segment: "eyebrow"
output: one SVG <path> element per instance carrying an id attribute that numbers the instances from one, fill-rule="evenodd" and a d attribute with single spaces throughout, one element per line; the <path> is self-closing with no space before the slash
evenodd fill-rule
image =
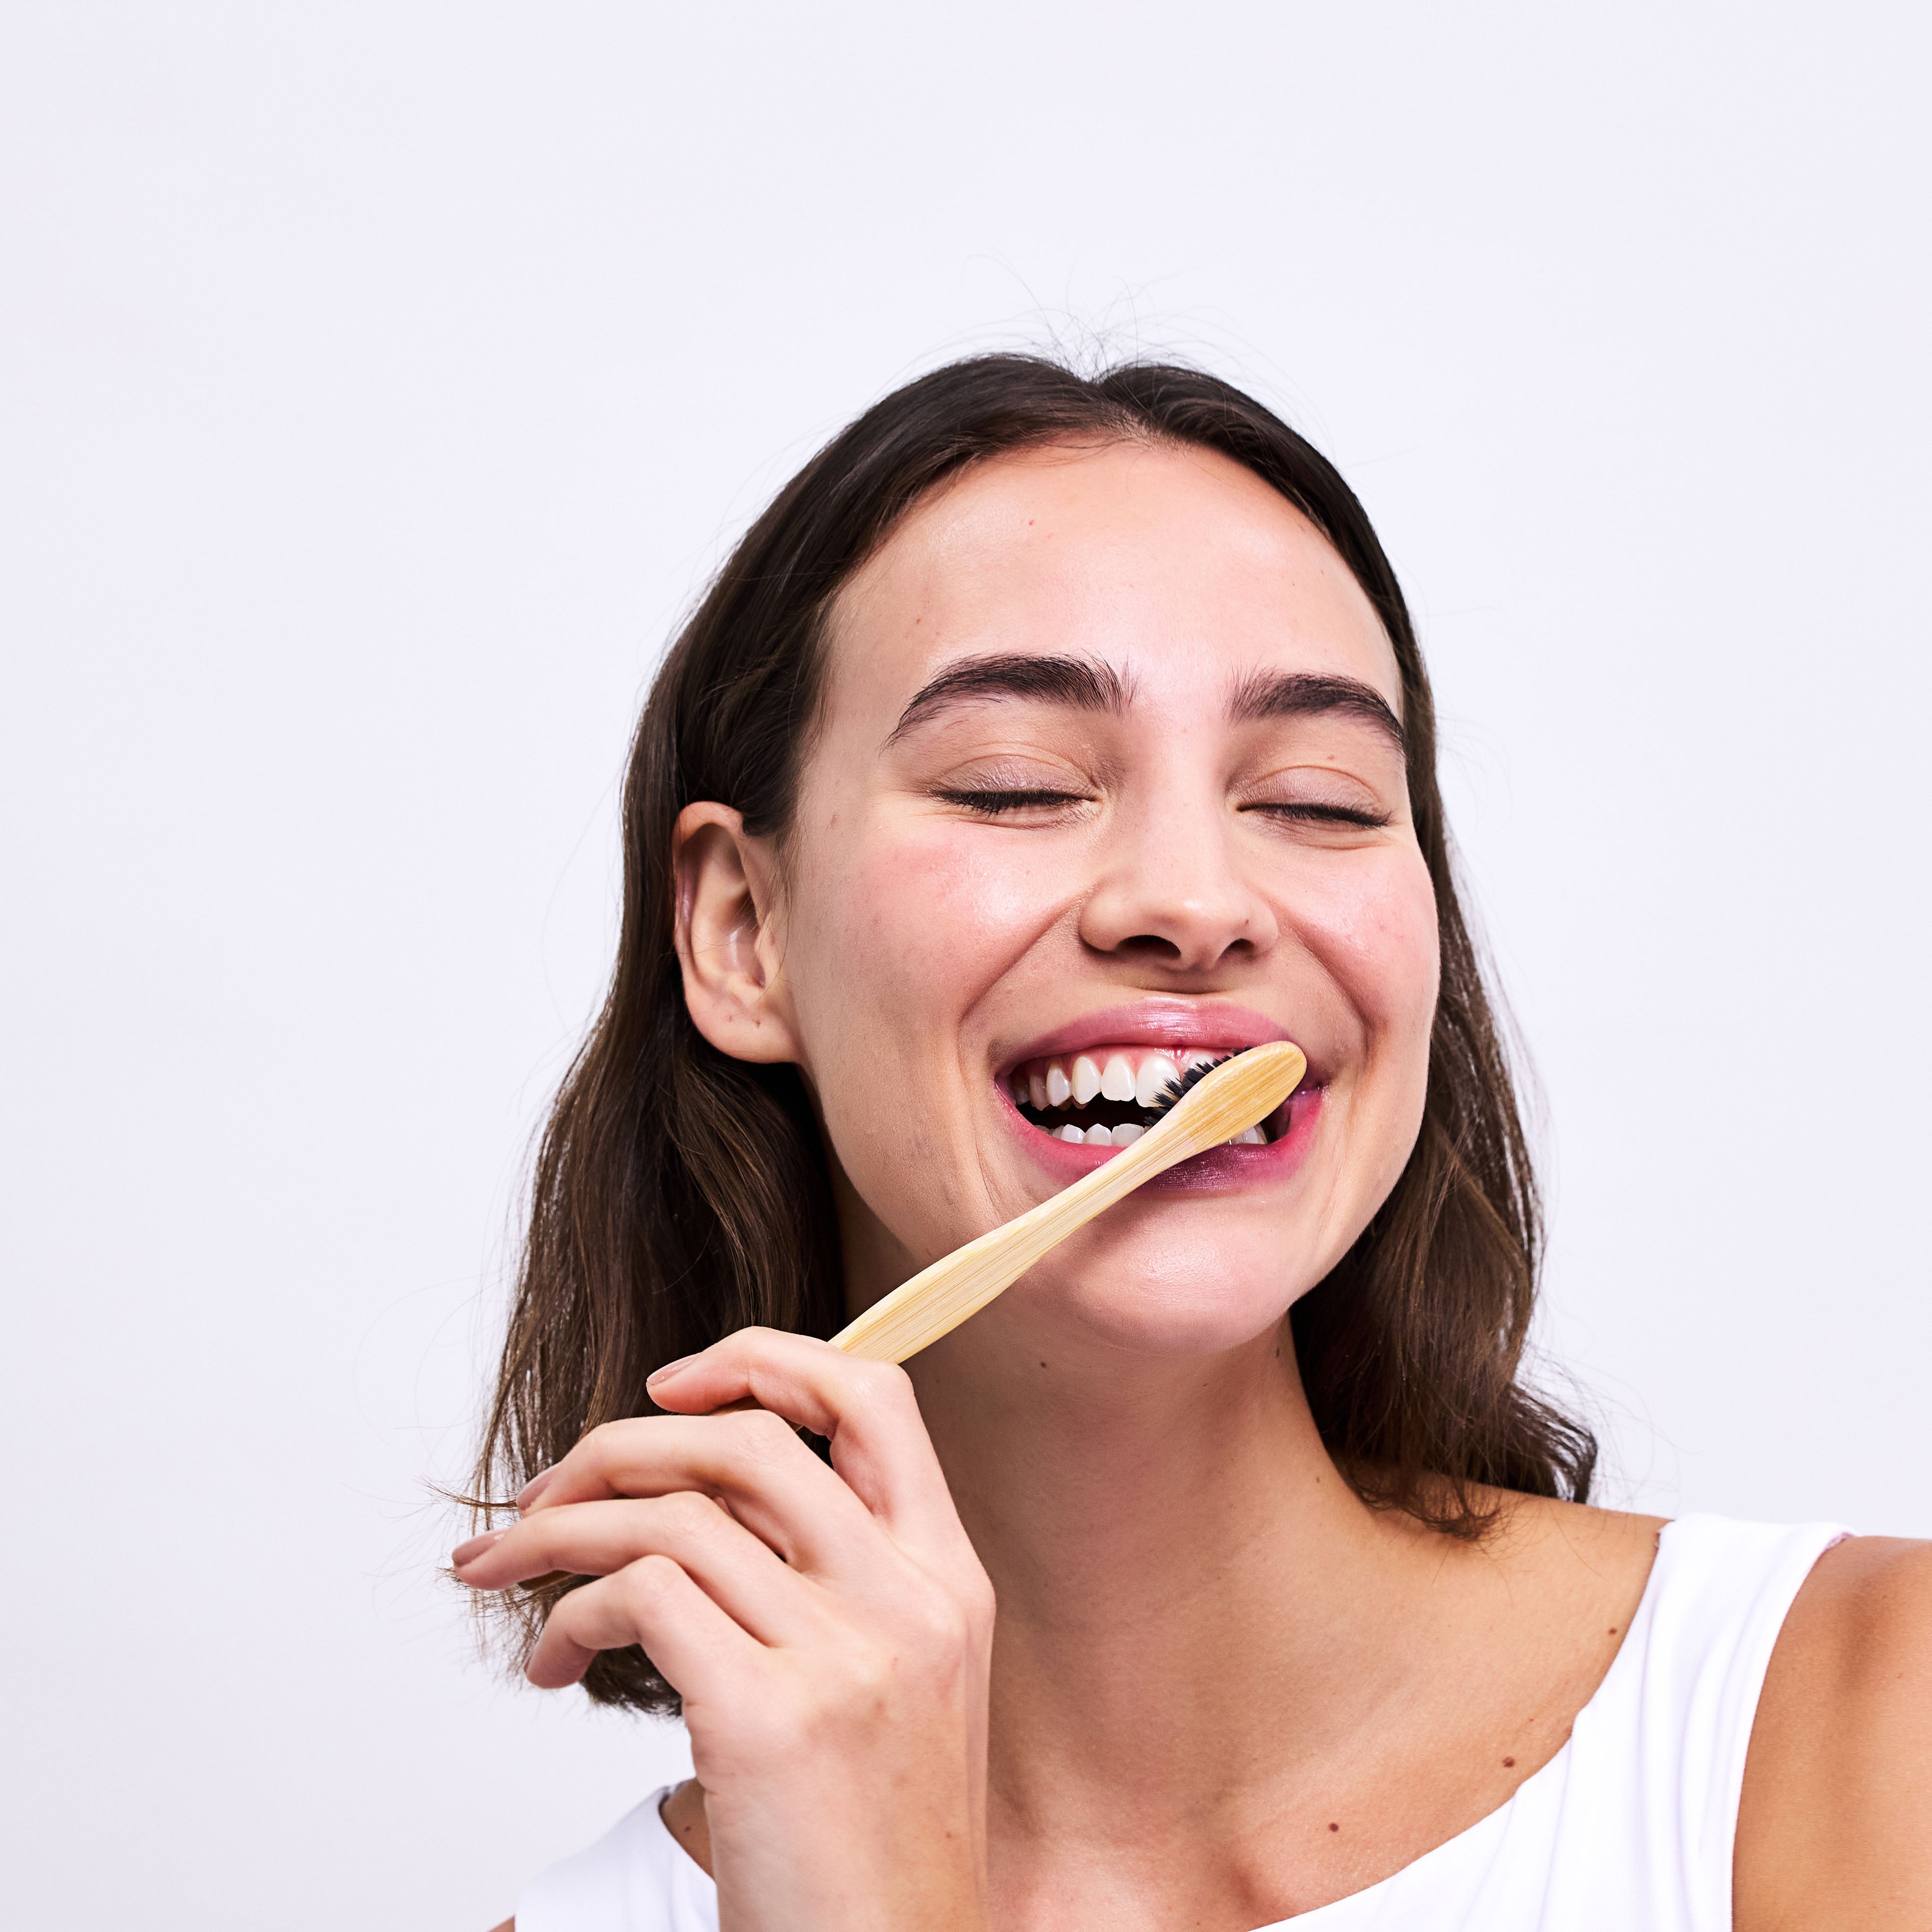
<path id="1" fill-rule="evenodd" d="M 1311 674 L 1254 672 L 1240 680 L 1231 692 L 1227 712 L 1231 723 L 1249 723 L 1277 718 L 1310 716 L 1333 712 L 1351 715 L 1378 728 L 1406 757 L 1408 742 L 1402 722 L 1381 694 L 1366 682 L 1348 677 Z"/>
<path id="2" fill-rule="evenodd" d="M 1015 653 L 972 659 L 948 667 L 929 680 L 909 700 L 886 742 L 889 746 L 933 716 L 956 704 L 1005 697 L 1119 716 L 1126 711 L 1133 694 L 1128 681 L 1111 664 L 1072 656 Z M 1406 758 L 1408 748 L 1400 719 L 1378 691 L 1363 680 L 1334 675 L 1256 671 L 1239 680 L 1230 693 L 1226 715 L 1236 724 L 1337 712 L 1358 717 L 1381 730 Z"/>
<path id="3" fill-rule="evenodd" d="M 1126 710 L 1132 694 L 1128 683 L 1112 666 L 1072 656 L 1010 654 L 973 659 L 949 667 L 930 680 L 908 702 L 886 742 L 891 745 L 919 724 L 955 704 L 992 698 L 1013 698 L 1119 716 Z"/>

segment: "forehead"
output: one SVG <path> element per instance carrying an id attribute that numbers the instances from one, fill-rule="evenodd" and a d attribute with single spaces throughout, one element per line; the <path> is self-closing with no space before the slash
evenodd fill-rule
<path id="1" fill-rule="evenodd" d="M 1170 706 L 1193 691 L 1219 698 L 1225 676 L 1275 669 L 1353 677 L 1372 686 L 1400 716 L 1402 693 L 1394 654 L 1372 606 L 1332 546 L 1287 500 L 1246 468 L 1210 451 L 1158 444 L 1116 442 L 1096 448 L 1052 448 L 1004 455 L 974 467 L 920 502 L 844 590 L 834 614 L 830 669 L 834 710 L 892 707 L 942 666 L 978 653 L 1052 650 L 1094 656 L 1132 672 L 1136 689 Z"/>

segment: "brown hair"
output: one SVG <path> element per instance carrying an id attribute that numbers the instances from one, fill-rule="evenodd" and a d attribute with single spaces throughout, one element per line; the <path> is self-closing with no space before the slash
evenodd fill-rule
<path id="1" fill-rule="evenodd" d="M 823 1146 L 796 1070 L 735 1061 L 708 1044 L 688 1016 L 673 939 L 672 826 L 686 803 L 709 799 L 736 808 L 754 834 L 782 834 L 789 825 L 821 680 L 827 614 L 838 591 L 922 494 L 976 460 L 1057 442 L 1150 439 L 1216 450 L 1270 482 L 1325 534 L 1373 602 L 1400 664 L 1414 824 L 1436 889 L 1442 965 L 1421 1132 L 1400 1180 L 1342 1263 L 1293 1308 L 1291 1328 L 1307 1396 L 1324 1441 L 1362 1495 L 1461 1536 L 1478 1534 L 1489 1520 L 1470 1486 L 1586 1497 L 1596 1454 L 1591 1435 L 1520 1384 L 1541 1244 L 1538 1199 L 1513 1083 L 1456 892 L 1437 777 L 1431 692 L 1401 590 L 1359 502 L 1331 464 L 1273 413 L 1223 381 L 1179 366 L 1124 365 L 1090 380 L 1042 358 L 1002 354 L 959 362 L 902 386 L 836 436 L 791 480 L 740 542 L 663 662 L 636 733 L 623 799 L 624 895 L 618 960 L 604 1009 L 563 1082 L 536 1160 L 530 1232 L 477 1475 L 481 1497 L 511 1490 L 603 1420 L 651 1412 L 644 1378 L 656 1367 L 752 1322 L 827 1336 L 844 1320 L 841 1259 Z M 595 1700 L 665 1712 L 676 1697 L 638 1649 L 601 1654 L 584 1681 Z M 541 1598 L 513 1605 L 527 1641 L 543 1613 Z"/>

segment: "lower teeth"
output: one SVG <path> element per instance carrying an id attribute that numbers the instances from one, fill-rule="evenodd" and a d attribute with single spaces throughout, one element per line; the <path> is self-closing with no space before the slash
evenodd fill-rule
<path id="1" fill-rule="evenodd" d="M 1098 1124 L 1084 1130 L 1070 1122 L 1051 1131 L 1053 1137 L 1070 1144 L 1119 1147 L 1131 1144 L 1148 1130 L 1138 1124 L 1126 1123 L 1111 1128 Z M 1234 1137 L 1228 1145 L 1268 1145 L 1267 1133 L 1257 1124 Z"/>
<path id="2" fill-rule="evenodd" d="M 1142 1126 L 1130 1123 L 1110 1128 L 1101 1124 L 1085 1130 L 1070 1123 L 1055 1130 L 1053 1136 L 1070 1143 L 1082 1143 L 1092 1145 L 1120 1147 L 1131 1144 L 1147 1130 Z"/>

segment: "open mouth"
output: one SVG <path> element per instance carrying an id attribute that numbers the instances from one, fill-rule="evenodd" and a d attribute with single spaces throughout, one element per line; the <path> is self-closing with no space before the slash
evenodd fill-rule
<path id="1" fill-rule="evenodd" d="M 1172 1091 L 1197 1067 L 1208 1067 L 1229 1056 L 1226 1052 L 1166 1049 L 1122 1045 L 1027 1060 L 1004 1076 L 1016 1106 L 1027 1122 L 1064 1142 L 1116 1148 L 1130 1144 L 1156 1122 L 1172 1104 Z M 1268 1145 L 1286 1130 L 1290 1106 L 1286 1102 L 1261 1124 L 1234 1137 L 1230 1144 Z"/>

